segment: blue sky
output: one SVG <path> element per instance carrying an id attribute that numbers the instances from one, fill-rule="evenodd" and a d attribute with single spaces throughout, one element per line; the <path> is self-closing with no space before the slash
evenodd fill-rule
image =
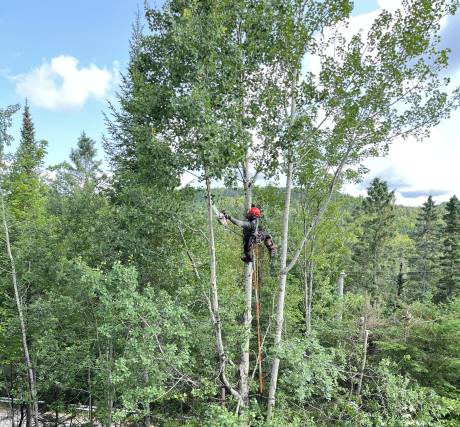
<path id="1" fill-rule="evenodd" d="M 143 8 L 143 0 L 82 0 L 71 2 L 60 0 L 37 0 L 9 1 L 3 0 L 0 9 L 0 106 L 16 103 L 23 104 L 26 95 L 29 100 L 37 138 L 48 140 L 47 164 L 54 164 L 66 159 L 83 130 L 99 144 L 99 156 L 104 156 L 100 147 L 101 136 L 105 131 L 103 112 L 107 110 L 107 100 L 113 98 L 117 85 L 118 72 L 125 70 L 128 58 L 129 40 L 131 29 L 137 10 Z M 436 129 L 433 136 L 420 146 L 394 144 L 387 159 L 371 159 L 367 162 L 370 172 L 364 184 L 377 175 L 389 180 L 390 186 L 400 189 L 398 202 L 406 204 L 420 204 L 428 192 L 436 193 L 439 201 L 443 201 L 455 192 L 460 196 L 460 180 L 456 172 L 456 166 L 445 160 L 460 158 L 460 150 L 457 135 L 457 124 L 460 119 L 460 114 L 454 113 L 453 118 Z M 351 26 L 355 28 L 373 20 L 379 8 L 395 8 L 402 0 L 356 0 Z M 460 38 L 460 18 L 458 14 L 446 22 L 443 29 L 443 45 L 455 48 Z M 460 84 L 460 50 L 454 50 L 450 72 L 455 80 Z M 17 113 L 13 133 L 18 142 L 21 115 Z M 362 194 L 364 186 L 348 187 L 351 194 Z M 427 170 L 435 158 L 434 171 Z M 419 157 L 414 160 L 414 149 Z"/>
<path id="2" fill-rule="evenodd" d="M 124 70 L 128 57 L 129 39 L 131 28 L 138 6 L 142 8 L 143 1 L 135 0 L 82 0 L 71 2 L 59 0 L 28 0 L 20 2 L 3 0 L 0 9 L 0 88 L 0 105 L 24 102 L 23 93 L 18 93 L 16 77 L 29 73 L 60 56 L 73 57 L 78 61 L 77 69 L 88 68 L 92 64 L 99 69 L 105 70 L 113 77 L 117 69 Z M 31 110 L 36 129 L 37 138 L 47 140 L 49 144 L 47 162 L 51 164 L 59 162 L 67 158 L 71 148 L 76 142 L 81 132 L 85 130 L 88 135 L 99 141 L 104 130 L 102 110 L 106 110 L 106 97 L 112 97 L 116 84 L 110 84 L 101 97 L 89 96 L 81 107 L 51 109 L 38 105 L 31 100 Z M 13 132 L 17 137 L 21 114 L 17 114 Z"/>
<path id="3" fill-rule="evenodd" d="M 31 90 L 18 90 L 18 76 L 30 73 L 46 64 L 51 65 L 53 58 L 65 57 L 77 60 L 76 69 L 79 70 L 94 66 L 110 73 L 112 80 L 104 89 L 104 95 L 100 97 L 88 96 L 83 105 L 66 108 L 65 103 L 50 109 L 49 105 L 38 105 L 30 98 L 32 116 L 36 127 L 36 138 L 48 140 L 48 150 L 47 163 L 51 164 L 59 162 L 67 158 L 71 148 L 75 143 L 83 130 L 94 139 L 99 142 L 105 130 L 102 112 L 107 110 L 107 98 L 112 98 L 116 85 L 116 73 L 125 69 L 127 64 L 130 32 L 138 7 L 142 12 L 143 0 L 82 0 L 70 2 L 59 0 L 26 0 L 21 2 L 13 1 L 3 1 L 0 10 L 0 91 L 0 105 L 24 102 L 24 94 Z M 376 1 L 368 0 L 363 2 L 362 11 L 371 10 L 377 7 Z M 21 115 L 17 113 L 13 133 L 18 141 Z M 33 79 L 31 85 L 37 82 Z"/>

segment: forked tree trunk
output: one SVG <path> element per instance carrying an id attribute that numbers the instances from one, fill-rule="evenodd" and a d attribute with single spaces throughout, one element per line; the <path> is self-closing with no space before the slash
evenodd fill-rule
<path id="1" fill-rule="evenodd" d="M 231 386 L 226 376 L 226 363 L 227 361 L 222 338 L 222 328 L 219 308 L 217 282 L 216 261 L 215 244 L 213 222 L 213 209 L 211 197 L 210 177 L 206 177 L 207 212 L 209 249 L 210 263 L 210 297 L 208 301 L 215 338 L 217 351 L 219 360 L 219 370 L 221 383 L 225 386 L 226 390 L 238 400 L 238 405 L 241 406 L 241 396 L 239 392 Z"/>
<path id="2" fill-rule="evenodd" d="M 38 408 L 35 377 L 31 361 L 27 339 L 27 331 L 24 318 L 22 303 L 19 294 L 14 258 L 12 254 L 9 233 L 9 229 L 6 217 L 6 214 L 3 197 L 1 197 L 2 211 L 2 217 L 5 233 L 5 240 L 7 252 L 10 261 L 12 281 L 14 290 L 15 300 L 17 308 L 20 326 L 24 360 L 26 368 L 27 376 L 28 389 L 31 401 L 31 415 L 29 419 L 33 417 L 35 425 L 37 427 L 39 426 L 38 415 Z"/>
<path id="3" fill-rule="evenodd" d="M 291 260 L 287 265 L 288 236 L 289 226 L 290 202 L 293 183 L 293 178 L 294 164 L 289 152 L 286 159 L 287 163 L 286 188 L 282 229 L 282 235 L 280 265 L 280 273 L 277 310 L 275 324 L 275 328 L 274 347 L 275 353 L 279 350 L 284 317 L 284 307 L 286 283 L 289 272 L 296 264 L 308 239 L 311 239 L 311 232 L 319 223 L 326 211 L 351 150 L 352 144 L 351 142 L 343 155 L 333 175 L 327 194 L 320 205 Z M 268 420 L 272 419 L 275 402 L 275 398 L 280 361 L 276 354 L 273 360 L 268 400 L 267 417 Z M 297 78 L 296 76 L 293 81 L 293 92 L 291 100 L 291 123 L 295 118 L 295 104 L 294 91 Z"/>

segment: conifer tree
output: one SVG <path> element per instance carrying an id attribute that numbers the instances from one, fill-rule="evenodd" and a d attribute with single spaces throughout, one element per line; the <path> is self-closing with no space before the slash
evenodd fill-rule
<path id="1" fill-rule="evenodd" d="M 434 299 L 438 302 L 444 302 L 459 295 L 460 293 L 460 203 L 455 194 L 449 201 L 446 206 L 446 210 L 444 217 L 445 225 L 442 230 L 443 245 L 441 259 L 441 278 L 439 282 L 437 293 Z"/>
<path id="2" fill-rule="evenodd" d="M 16 307 L 18 324 L 19 324 L 19 333 L 21 340 L 24 362 L 24 368 L 27 386 L 29 392 L 26 400 L 26 423 L 28 427 L 32 425 L 32 417 L 34 420 L 35 426 L 39 426 L 38 417 L 38 410 L 36 380 L 36 372 L 35 374 L 30 352 L 31 344 L 30 334 L 27 323 L 27 312 L 26 307 L 28 296 L 20 287 L 20 283 L 18 279 L 20 276 L 20 257 L 16 257 L 13 251 L 12 241 L 10 237 L 11 234 L 7 208 L 2 187 L 0 191 L 1 213 L 1 220 L 4 231 L 4 235 L 3 239 L 6 247 L 7 259 L 7 267 L 2 267 L 3 271 L 8 272 L 7 276 L 11 277 L 14 299 Z M 5 109 L 0 109 L 0 154 L 1 176 L 0 187 L 4 186 L 3 177 L 4 158 L 3 160 L 4 145 L 9 145 L 13 138 L 8 134 L 8 129 L 11 125 L 11 117 L 17 110 L 16 106 L 10 106 Z M 27 108 L 24 114 L 22 133 L 21 146 L 26 142 L 31 140 L 34 135 L 32 122 Z M 7 314 L 4 310 L 8 305 L 4 307 L 2 303 L 0 306 L 0 313 Z M 2 295 L 4 290 L 0 288 Z M 22 190 L 20 184 L 18 189 Z M 25 183 L 24 188 L 28 188 Z M 10 348 L 14 349 L 14 345 Z"/>
<path id="3" fill-rule="evenodd" d="M 95 142 L 84 133 L 83 131 L 77 143 L 77 149 L 72 149 L 70 156 L 70 158 L 73 164 L 72 168 L 77 176 L 79 182 L 77 183 L 82 187 L 84 187 L 91 182 L 95 180 L 100 169 L 101 161 L 97 161 L 95 158 L 97 153 L 95 146 Z"/>
<path id="4" fill-rule="evenodd" d="M 22 173 L 29 177 L 38 172 L 38 168 L 42 165 L 42 161 L 45 154 L 45 149 L 46 143 L 43 141 L 37 141 L 35 138 L 35 128 L 32 119 L 29 106 L 26 99 L 23 115 L 20 144 L 15 157 L 14 171 L 19 174 Z"/>
<path id="5" fill-rule="evenodd" d="M 104 147 L 114 172 L 114 183 L 117 188 L 135 182 L 150 186 L 158 186 L 173 189 L 179 185 L 175 159 L 169 145 L 161 138 L 157 134 L 162 122 L 171 114 L 171 107 L 163 98 L 170 95 L 170 88 L 165 88 L 163 84 L 167 74 L 165 67 L 156 63 L 156 54 L 146 51 L 147 37 L 143 35 L 143 25 L 139 14 L 133 26 L 130 42 L 130 57 L 127 72 L 121 76 L 121 82 L 117 96 L 119 107 L 109 103 L 110 115 L 105 116 L 109 137 L 104 138 Z M 161 51 L 166 48 L 159 42 L 157 48 Z"/>
<path id="6" fill-rule="evenodd" d="M 18 219 L 24 219 L 29 215 L 34 215 L 43 209 L 42 190 L 43 190 L 40 175 L 40 169 L 43 165 L 44 157 L 46 153 L 46 141 L 37 141 L 35 137 L 35 130 L 30 111 L 29 106 L 26 99 L 23 115 L 20 144 L 15 154 L 9 179 L 10 192 L 9 201 L 13 215 Z"/>
<path id="7" fill-rule="evenodd" d="M 78 140 L 76 149 L 72 149 L 70 155 L 70 162 L 64 162 L 51 168 L 51 170 L 57 170 L 57 178 L 56 183 L 61 191 L 65 193 L 74 191 L 80 189 L 93 189 L 102 173 L 100 168 L 102 161 L 96 160 L 97 152 L 95 145 L 95 141 L 82 132 Z"/>
<path id="8" fill-rule="evenodd" d="M 385 245 L 394 234 L 394 206 L 395 200 L 394 191 L 389 191 L 387 183 L 376 177 L 367 190 L 368 196 L 363 200 L 362 207 L 362 211 L 365 215 L 365 219 L 362 226 L 362 234 L 355 249 L 355 258 L 358 268 L 361 272 L 360 283 L 362 287 L 369 289 L 375 292 L 382 283 L 381 276 L 383 264 L 384 250 Z"/>
<path id="9" fill-rule="evenodd" d="M 427 292 L 433 292 L 439 278 L 439 216 L 437 206 L 430 195 L 422 207 L 418 216 L 414 235 L 416 250 L 416 256 L 411 265 L 413 285 L 409 291 L 414 297 L 422 297 L 427 295 Z"/>

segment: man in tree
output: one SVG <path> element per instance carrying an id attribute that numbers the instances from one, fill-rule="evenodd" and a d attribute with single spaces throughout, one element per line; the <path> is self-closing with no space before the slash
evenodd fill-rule
<path id="1" fill-rule="evenodd" d="M 261 216 L 261 211 L 253 203 L 246 214 L 246 220 L 239 220 L 225 213 L 224 214 L 225 218 L 230 220 L 235 225 L 242 227 L 243 231 L 243 238 L 244 256 L 240 259 L 246 263 L 249 263 L 253 261 L 252 250 L 258 243 L 263 242 L 268 249 L 270 257 L 273 258 L 276 253 L 276 247 L 273 242 L 272 237 L 260 227 L 259 220 Z"/>

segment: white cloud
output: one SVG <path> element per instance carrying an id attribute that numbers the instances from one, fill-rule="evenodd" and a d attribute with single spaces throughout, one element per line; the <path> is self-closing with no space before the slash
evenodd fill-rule
<path id="1" fill-rule="evenodd" d="M 369 174 L 365 179 L 365 183 L 360 185 L 348 184 L 344 186 L 343 191 L 354 196 L 366 195 L 365 186 L 375 177 L 379 177 L 387 181 L 391 189 L 396 190 L 396 203 L 411 206 L 420 206 L 431 193 L 437 203 L 445 202 L 454 194 L 460 196 L 460 178 L 458 163 L 460 156 L 460 137 L 458 133 L 458 124 L 460 120 L 460 110 L 453 113 L 451 118 L 444 121 L 432 131 L 430 136 L 424 142 L 416 142 L 415 140 L 397 141 L 393 143 L 387 156 L 383 158 L 369 158 L 364 163 L 369 170 Z M 354 34 L 361 30 L 365 33 L 369 30 L 372 23 L 383 8 L 392 11 L 402 6 L 402 0 L 378 0 L 379 9 L 363 14 L 355 16 L 350 19 L 349 31 L 343 33 L 347 40 Z M 306 64 L 308 71 L 318 72 L 320 63 L 311 58 Z M 460 69 L 452 78 L 452 88 L 460 84 Z M 446 25 L 446 19 L 441 24 Z"/>
<path id="2" fill-rule="evenodd" d="M 438 203 L 446 201 L 454 194 L 460 196 L 460 186 L 458 162 L 460 158 L 460 139 L 457 132 L 460 113 L 458 110 L 447 120 L 434 129 L 428 139 L 422 142 L 417 142 L 413 140 L 395 142 L 391 147 L 388 156 L 384 158 L 376 158 L 368 159 L 365 163 L 370 170 L 370 177 L 378 176 L 388 181 L 391 187 L 396 190 L 397 202 L 406 205 L 418 206 L 424 202 L 429 194 L 433 194 L 435 199 Z M 357 187 L 350 186 L 345 190 L 351 194 L 355 194 L 361 192 Z"/>
<path id="3" fill-rule="evenodd" d="M 60 55 L 41 65 L 30 72 L 15 77 L 17 93 L 23 97 L 27 97 L 31 104 L 51 110 L 73 110 L 82 108 L 86 101 L 92 97 L 104 100 L 118 75 L 116 68 L 110 71 L 91 64 L 87 67 L 78 67 L 78 60 L 71 56 Z"/>
<path id="4" fill-rule="evenodd" d="M 379 6 L 381 9 L 385 9 L 391 11 L 401 8 L 402 4 L 402 0 L 377 0 L 377 2 Z"/>
<path id="5" fill-rule="evenodd" d="M 418 142 L 413 139 L 409 139 L 405 141 L 396 141 L 391 145 L 388 155 L 383 158 L 369 158 L 364 163 L 370 172 L 366 178 L 366 183 L 375 177 L 379 177 L 387 181 L 391 189 L 395 189 L 397 203 L 410 206 L 420 206 L 426 199 L 429 194 L 433 194 L 433 199 L 438 203 L 445 202 L 454 194 L 460 197 L 460 175 L 458 163 L 460 156 L 460 135 L 458 131 L 458 124 L 460 120 L 460 110 L 453 111 L 450 118 L 443 121 L 436 127 L 432 129 L 430 136 L 422 142 Z M 353 195 L 366 194 L 364 187 L 350 184 L 344 187 L 344 191 Z M 450 89 L 460 86 L 460 68 L 451 77 Z"/>

